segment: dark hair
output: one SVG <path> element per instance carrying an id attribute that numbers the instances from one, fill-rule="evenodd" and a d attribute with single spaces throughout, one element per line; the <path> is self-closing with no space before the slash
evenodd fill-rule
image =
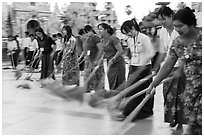
<path id="1" fill-rule="evenodd" d="M 194 28 L 197 24 L 197 22 L 194 12 L 193 14 L 194 10 L 192 10 L 188 7 L 183 8 L 185 9 L 180 9 L 175 15 L 173 19 L 174 20 L 178 20 L 185 24 L 189 26 L 194 26 Z"/>
<path id="2" fill-rule="evenodd" d="M 29 37 L 34 37 L 34 34 L 29 34 Z"/>
<path id="3" fill-rule="evenodd" d="M 107 30 L 107 31 L 111 36 L 114 32 L 113 28 L 109 25 L 105 23 L 100 23 L 98 26 L 99 29 L 99 25 L 100 26 L 106 30 Z"/>
<path id="4" fill-rule="evenodd" d="M 29 32 L 27 31 L 24 32 L 26 33 L 24 34 L 29 35 Z"/>
<path id="5" fill-rule="evenodd" d="M 84 29 L 79 29 L 79 30 L 78 34 L 81 35 L 85 34 L 85 33 Z"/>
<path id="6" fill-rule="evenodd" d="M 67 31 L 67 35 L 64 36 L 64 42 L 67 42 L 71 37 L 72 36 L 73 36 L 71 27 L 67 25 L 68 26 L 63 26 L 62 30 L 63 29 L 65 29 Z"/>
<path id="7" fill-rule="evenodd" d="M 56 38 L 58 36 L 55 34 L 53 34 L 52 37 Z"/>
<path id="8" fill-rule="evenodd" d="M 134 17 L 132 20 L 128 20 L 123 23 L 121 27 L 121 31 L 124 35 L 125 34 L 131 31 L 132 27 L 134 27 L 137 31 L 141 32 L 140 28 L 138 24 L 135 19 Z"/>
<path id="9" fill-rule="evenodd" d="M 87 33 L 91 31 L 95 34 L 96 34 L 96 33 L 90 25 L 85 25 L 84 29 L 85 33 Z"/>
<path id="10" fill-rule="evenodd" d="M 40 27 L 37 27 L 35 30 L 35 32 L 41 32 L 43 35 L 47 35 L 43 32 L 45 31 Z"/>
<path id="11" fill-rule="evenodd" d="M 13 40 L 17 40 L 17 35 L 15 35 L 14 37 L 13 35 Z"/>
<path id="12" fill-rule="evenodd" d="M 56 37 L 62 37 L 62 34 L 60 33 L 55 34 L 58 36 Z"/>
<path id="13" fill-rule="evenodd" d="M 158 18 L 158 17 L 160 14 L 163 19 L 165 17 L 163 16 L 171 17 L 172 16 L 173 17 L 175 13 L 174 12 L 171 8 L 164 6 L 160 8 L 157 14 L 156 18 Z"/>

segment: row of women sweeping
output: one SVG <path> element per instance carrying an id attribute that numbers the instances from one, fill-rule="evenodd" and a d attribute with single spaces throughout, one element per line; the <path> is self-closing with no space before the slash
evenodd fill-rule
<path id="1" fill-rule="evenodd" d="M 139 86 L 135 89 L 128 93 L 131 96 L 145 89 L 146 93 L 149 94 L 151 93 L 152 89 L 159 85 L 160 82 L 169 75 L 174 77 L 174 79 L 164 84 L 164 94 L 165 116 L 165 122 L 169 122 L 171 127 L 178 125 L 177 128 L 173 134 L 183 134 L 183 129 L 182 124 L 188 124 L 185 134 L 202 134 L 202 64 L 202 34 L 199 28 L 196 27 L 196 19 L 195 15 L 191 9 L 187 7 L 176 12 L 176 15 L 169 7 L 162 7 L 159 11 L 157 17 L 162 21 L 163 27 L 160 36 L 160 40 L 164 42 L 165 51 L 159 52 L 163 54 L 167 54 L 167 58 L 153 81 L 150 79 L 142 84 L 142 86 Z M 133 20 L 124 22 L 121 28 L 121 32 L 131 38 L 128 41 L 131 52 L 132 58 L 131 56 L 130 75 L 132 72 L 136 72 L 135 78 L 135 82 L 144 77 L 151 74 L 150 59 L 153 55 L 151 47 L 148 39 L 146 35 L 140 33 L 139 25 Z M 153 105 L 154 93 L 152 96 L 139 112 L 139 114 L 132 120 L 146 118 L 153 114 Z M 130 101 L 122 111 L 120 116 L 122 120 L 130 114 L 133 110 L 143 99 L 146 96 L 144 95 Z M 126 82 L 127 88 L 129 85 L 131 80 Z M 179 64 L 176 64 L 177 60 Z M 153 69 L 157 70 L 157 68 L 153 68 Z M 126 97 L 128 96 L 126 93 Z"/>
<path id="2" fill-rule="evenodd" d="M 123 50 L 120 41 L 115 35 L 112 27 L 105 23 L 98 24 L 98 27 L 100 38 L 95 32 L 91 26 L 87 25 L 79 31 L 80 36 L 76 37 L 72 36 L 72 30 L 70 26 L 64 26 L 62 30 L 64 35 L 64 40 L 65 48 L 63 52 L 63 70 L 62 83 L 66 85 L 78 84 L 79 74 L 79 70 L 84 70 L 86 73 L 86 78 L 95 67 L 95 66 L 101 64 L 99 68 L 87 85 L 87 91 L 102 89 L 104 80 L 102 79 L 104 74 L 103 63 L 101 63 L 101 58 L 103 55 L 103 59 L 107 59 L 109 71 L 108 72 L 108 78 L 110 89 L 115 90 L 119 92 L 147 76 L 152 74 L 151 60 L 155 53 L 149 37 L 141 32 L 139 26 L 135 20 L 132 20 L 125 21 L 121 27 L 121 32 L 126 35 L 129 36 L 128 43 L 131 53 L 129 72 L 128 76 L 129 78 L 124 85 L 125 77 L 125 62 L 123 56 L 122 58 Z M 160 82 L 163 79 L 171 72 L 176 61 L 179 57 L 183 62 L 187 78 L 185 92 L 180 98 L 186 98 L 185 105 L 187 106 L 189 122 L 189 130 L 190 134 L 201 134 L 202 130 L 201 104 L 201 79 L 202 75 L 200 65 L 201 67 L 201 35 L 195 26 L 196 22 L 195 16 L 191 10 L 187 9 L 183 9 L 178 11 L 174 17 L 172 17 L 176 31 L 180 34 L 174 41 L 170 48 L 170 53 L 166 62 L 160 70 L 152 83 L 152 78 L 151 78 L 124 96 L 126 98 L 131 96 L 139 92 L 144 89 L 148 89 L 147 92 L 148 94 L 154 86 L 155 88 Z M 121 114 L 117 117 L 122 120 L 126 118 L 138 105 L 145 97 L 145 95 L 141 95 L 135 99 L 131 100 L 126 106 L 125 108 L 121 109 Z M 140 111 L 138 115 L 134 119 L 134 120 L 146 118 L 153 115 L 154 96 L 152 96 Z M 46 44 L 41 43 L 40 47 L 45 60 L 41 63 L 43 68 L 43 62 L 49 66 L 52 64 L 49 60 L 50 56 L 51 52 L 46 52 L 46 51 L 50 51 Z M 48 77 L 53 71 L 53 66 L 52 69 L 42 69 L 41 75 L 41 79 Z M 186 20 L 186 16 L 191 17 L 191 20 Z M 39 38 L 40 34 L 36 30 L 36 34 Z M 162 13 L 163 21 L 166 17 Z M 55 43 L 50 42 L 50 46 Z M 42 38 L 38 40 L 43 40 L 43 36 Z M 178 122 L 177 118 L 176 122 Z"/>
<path id="3" fill-rule="evenodd" d="M 104 80 L 102 79 L 104 74 L 103 64 L 100 59 L 103 54 L 103 59 L 107 59 L 108 65 L 108 77 L 109 85 L 111 90 L 116 90 L 121 84 L 125 82 L 125 61 L 122 55 L 123 51 L 122 47 L 120 44 L 120 40 L 115 36 L 113 28 L 109 25 L 105 23 L 98 24 L 98 28 L 100 36 L 98 36 L 90 25 L 86 25 L 83 29 L 79 31 L 79 36 L 75 38 L 72 34 L 72 30 L 70 26 L 65 26 L 61 29 L 64 35 L 64 41 L 65 47 L 63 52 L 63 56 L 62 60 L 63 64 L 63 71 L 62 82 L 64 85 L 68 85 L 79 84 L 79 69 L 86 72 L 85 80 L 98 63 L 101 63 L 101 65 L 87 85 L 87 92 L 93 90 L 97 91 L 99 89 L 104 88 Z M 130 70 L 129 75 L 136 71 L 141 67 L 146 66 L 146 68 L 139 75 L 135 80 L 124 85 L 129 86 L 135 82 L 151 73 L 151 59 L 154 55 L 154 50 L 151 44 L 149 37 L 141 33 L 140 32 L 139 27 L 135 20 L 130 20 L 125 22 L 121 29 L 123 33 L 129 32 L 131 29 L 135 32 L 132 34 L 128 33 L 127 35 L 131 37 L 129 40 L 130 49 L 132 53 Z M 52 59 L 53 53 L 52 49 L 52 45 L 57 44 L 43 32 L 42 28 L 37 28 L 36 31 L 37 38 L 40 50 L 42 53 L 42 63 L 41 80 L 50 76 L 55 79 L 53 71 L 54 71 L 54 67 Z M 139 117 L 144 118 L 153 114 L 153 97 L 149 102 L 144 109 Z M 127 117 L 131 112 L 144 97 L 140 97 L 140 100 L 136 100 L 137 103 L 133 102 L 130 103 L 127 108 L 124 109 L 124 113 Z M 145 88 L 147 88 L 151 81 L 147 82 L 149 83 L 145 83 L 139 88 L 126 96 L 128 97 Z M 124 86 L 119 89 L 120 90 L 125 88 Z M 85 66 L 82 65 L 84 62 Z"/>

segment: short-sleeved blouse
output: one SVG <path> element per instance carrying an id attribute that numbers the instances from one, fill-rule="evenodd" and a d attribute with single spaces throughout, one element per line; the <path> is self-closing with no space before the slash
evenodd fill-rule
<path id="1" fill-rule="evenodd" d="M 103 49 L 105 53 L 105 58 L 107 58 L 107 61 L 111 60 L 115 55 L 117 52 L 116 45 L 117 45 L 121 42 L 119 40 L 115 35 L 114 37 L 113 35 L 109 37 L 107 44 L 106 43 L 103 47 Z M 121 58 L 120 56 L 119 58 L 117 58 L 115 62 L 116 62 L 122 59 Z"/>
<path id="2" fill-rule="evenodd" d="M 184 45 L 180 37 L 180 36 L 174 40 L 172 45 L 170 49 L 170 55 L 176 56 L 182 60 L 185 64 L 185 69 L 184 69 L 186 76 L 186 87 L 185 92 L 186 94 L 185 99 L 187 107 L 191 110 L 196 108 L 195 107 L 200 104 L 195 104 L 201 101 L 195 101 L 198 96 L 201 96 L 202 88 L 202 34 L 200 33 L 197 38 L 195 42 L 190 46 L 188 46 Z"/>
<path id="3" fill-rule="evenodd" d="M 91 62 L 95 61 L 97 54 L 98 50 L 97 45 L 101 40 L 100 37 L 98 37 L 95 33 L 94 35 L 88 38 L 86 42 L 87 46 L 87 50 L 90 50 L 90 58 Z"/>

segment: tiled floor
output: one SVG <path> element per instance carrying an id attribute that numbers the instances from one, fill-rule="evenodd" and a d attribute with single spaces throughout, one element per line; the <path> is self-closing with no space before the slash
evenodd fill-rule
<path id="1" fill-rule="evenodd" d="M 133 134 L 138 135 L 170 135 L 172 131 L 168 124 L 163 122 L 163 101 L 161 92 L 157 92 L 155 99 L 154 116 L 144 120 L 139 121 L 135 123 L 129 123 L 124 131 L 116 131 L 121 122 L 115 121 L 113 120 L 111 115 L 105 107 L 101 108 L 93 108 L 89 106 L 86 102 L 82 104 L 78 102 L 74 101 L 69 101 L 69 102 L 55 96 L 48 94 L 45 88 L 40 88 L 39 82 L 35 81 L 31 82 L 29 81 L 23 80 L 27 74 L 23 72 L 23 76 L 18 80 L 14 80 L 14 72 L 10 69 L 2 70 L 2 134 L 5 135 L 72 135 L 103 135 L 124 134 L 129 135 Z M 26 83 L 30 85 L 31 89 L 27 89 L 17 88 L 18 84 L 24 84 Z M 40 73 L 35 73 L 32 78 L 35 80 L 39 78 Z M 156 89 L 161 91 L 161 86 Z"/>

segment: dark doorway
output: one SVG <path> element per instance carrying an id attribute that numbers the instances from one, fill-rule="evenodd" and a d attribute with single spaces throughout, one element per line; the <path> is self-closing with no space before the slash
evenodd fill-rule
<path id="1" fill-rule="evenodd" d="M 30 20 L 27 24 L 27 30 L 29 33 L 30 34 L 34 34 L 35 36 L 35 29 L 38 27 L 40 27 L 40 25 L 38 21 L 34 20 Z"/>

